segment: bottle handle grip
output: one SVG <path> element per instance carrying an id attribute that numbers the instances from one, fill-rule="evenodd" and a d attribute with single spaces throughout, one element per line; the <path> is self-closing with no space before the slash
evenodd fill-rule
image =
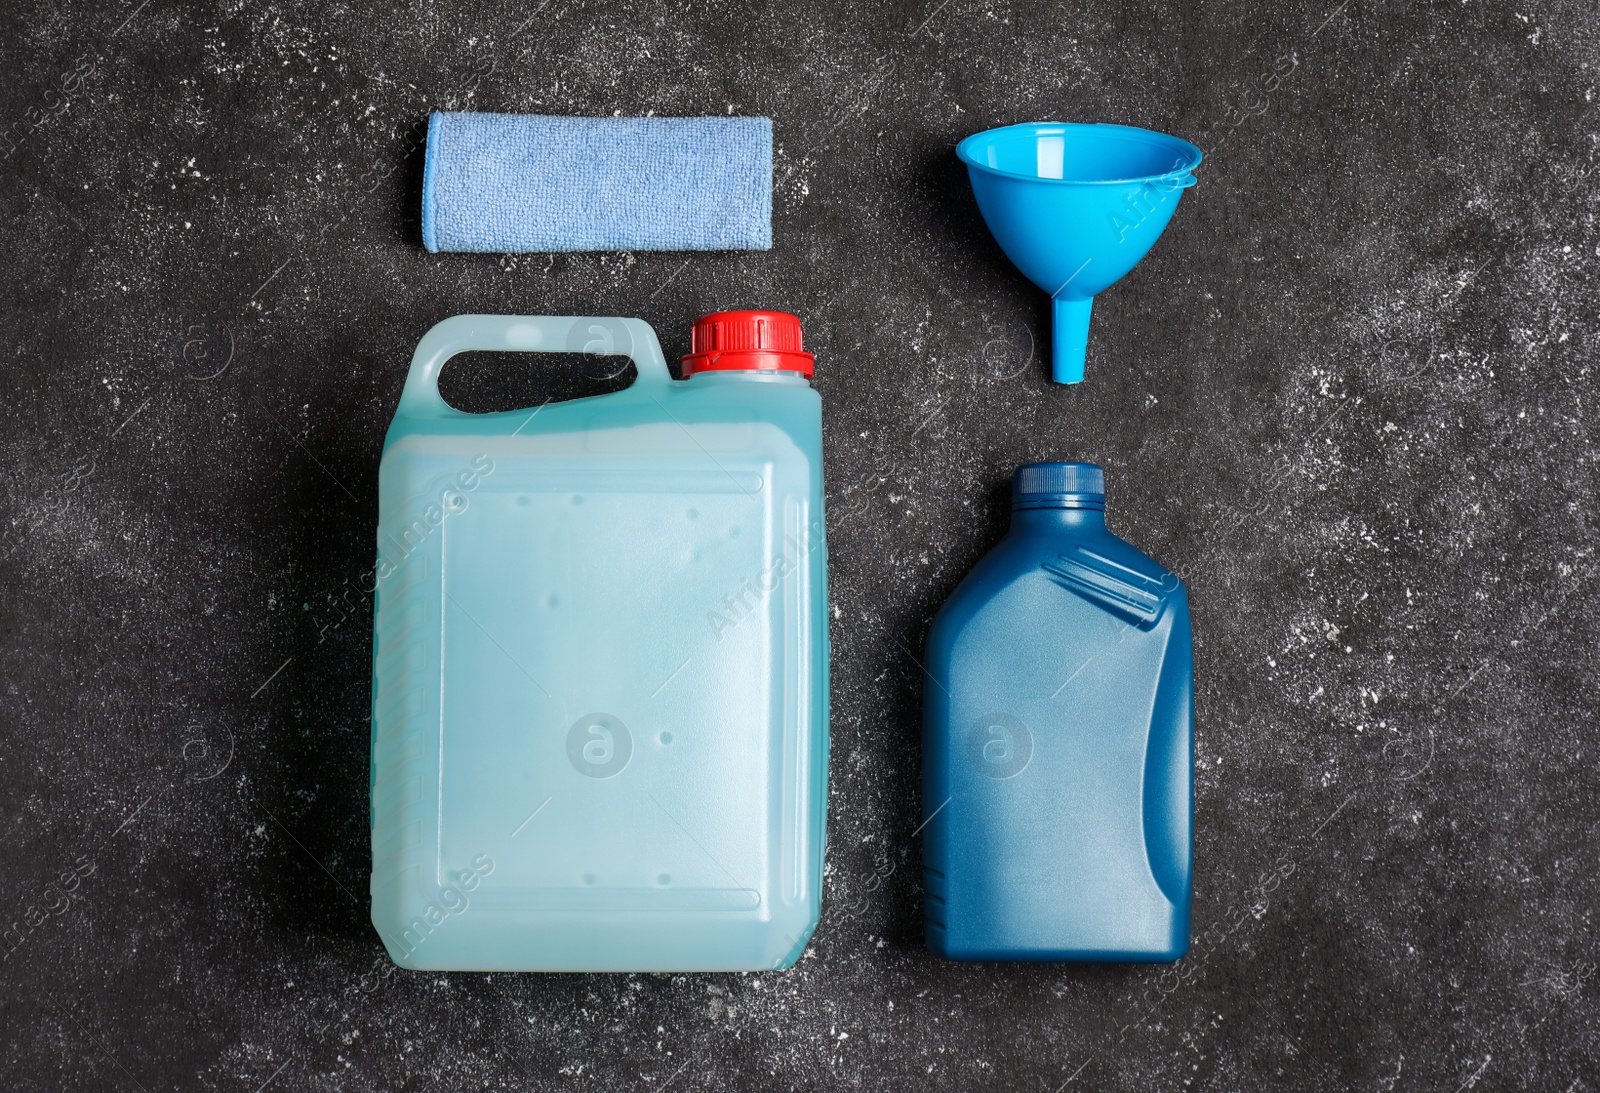
<path id="1" fill-rule="evenodd" d="M 637 368 L 637 382 L 659 384 L 672 382 L 655 332 L 645 321 L 633 318 L 569 316 L 519 316 L 467 314 L 447 318 L 426 331 L 416 348 L 395 416 L 426 418 L 468 416 L 446 404 L 438 390 L 438 376 L 447 360 L 464 351 L 569 352 L 630 356 Z"/>

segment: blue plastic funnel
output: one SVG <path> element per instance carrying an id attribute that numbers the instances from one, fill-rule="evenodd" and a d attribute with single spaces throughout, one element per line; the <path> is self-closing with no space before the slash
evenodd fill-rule
<path id="1" fill-rule="evenodd" d="M 957 154 L 968 166 L 975 197 L 986 224 L 1005 253 L 1028 278 L 1051 295 L 1053 303 L 1052 376 L 1059 383 L 1078 383 L 1083 379 L 1092 298 L 1127 274 L 1157 241 L 1172 216 L 1183 190 L 1193 185 L 1202 152 L 1185 140 L 1140 128 L 1106 124 L 1028 123 L 994 129 L 970 136 L 957 145 Z"/>

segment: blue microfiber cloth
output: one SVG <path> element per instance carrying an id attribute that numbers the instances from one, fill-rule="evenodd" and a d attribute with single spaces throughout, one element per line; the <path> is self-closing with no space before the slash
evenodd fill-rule
<path id="1" fill-rule="evenodd" d="M 422 231 L 427 251 L 516 252 L 607 250 L 677 250 L 770 249 L 771 240 L 772 125 L 766 117 L 598 118 L 480 113 L 432 113 L 428 134 L 423 192 Z"/>

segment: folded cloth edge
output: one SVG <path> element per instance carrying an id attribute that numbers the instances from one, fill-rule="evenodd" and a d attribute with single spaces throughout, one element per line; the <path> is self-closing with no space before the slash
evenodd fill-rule
<path id="1" fill-rule="evenodd" d="M 430 116 L 426 142 L 423 187 L 422 218 L 422 232 L 425 249 L 432 253 L 439 253 L 434 191 L 439 155 L 438 143 L 442 124 L 442 113 L 435 111 Z"/>

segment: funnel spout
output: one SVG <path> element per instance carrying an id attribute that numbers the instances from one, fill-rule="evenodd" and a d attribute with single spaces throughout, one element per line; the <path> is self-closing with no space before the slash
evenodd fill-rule
<path id="1" fill-rule="evenodd" d="M 1090 317 L 1093 298 L 1067 299 L 1057 296 L 1052 299 L 1052 377 L 1055 382 L 1065 384 L 1080 383 L 1084 378 Z"/>

